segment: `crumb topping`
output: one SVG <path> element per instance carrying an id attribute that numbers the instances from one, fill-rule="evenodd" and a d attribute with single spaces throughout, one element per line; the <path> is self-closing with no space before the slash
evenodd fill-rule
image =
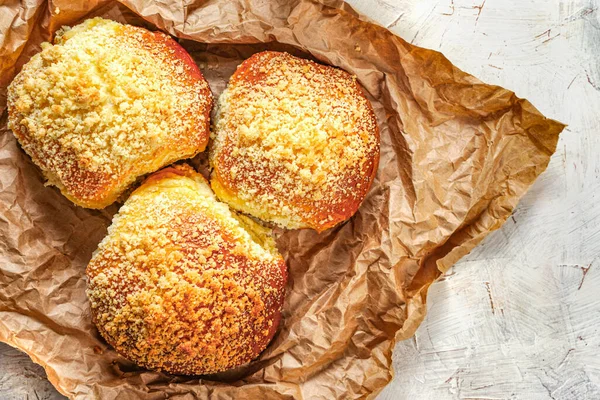
<path id="1" fill-rule="evenodd" d="M 72 28 L 65 27 L 57 32 L 54 44 L 43 43 L 41 52 L 31 58 L 9 87 L 8 98 L 10 115 L 9 124 L 25 150 L 44 171 L 51 184 L 58 186 L 85 206 L 91 206 L 115 186 L 114 192 L 121 192 L 138 176 L 155 170 L 175 160 L 191 156 L 204 149 L 208 139 L 208 120 L 212 99 L 208 85 L 187 54 L 167 35 L 95 17 Z M 118 197 L 118 193 L 110 193 L 113 198 L 108 204 Z"/>
<path id="2" fill-rule="evenodd" d="M 89 283 L 87 293 L 90 300 L 95 322 L 100 332 L 116 350 L 137 363 L 146 367 L 179 374 L 203 374 L 219 372 L 251 361 L 265 348 L 276 330 L 283 301 L 286 273 L 284 261 L 277 251 L 269 230 L 244 217 L 235 216 L 225 204 L 218 202 L 204 179 L 186 165 L 157 172 L 130 196 L 114 219 L 107 236 L 100 244 L 87 269 Z"/>
<path id="3" fill-rule="evenodd" d="M 353 214 L 364 197 L 376 168 L 379 151 L 379 135 L 373 111 L 354 77 L 342 70 L 298 58 L 285 53 L 264 52 L 255 55 L 240 65 L 219 100 L 213 133 L 210 158 L 214 171 L 212 185 L 218 196 L 237 209 L 289 228 L 310 226 L 319 230 L 332 226 Z"/>

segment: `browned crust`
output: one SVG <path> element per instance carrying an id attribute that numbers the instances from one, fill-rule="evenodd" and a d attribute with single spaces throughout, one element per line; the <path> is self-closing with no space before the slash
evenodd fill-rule
<path id="1" fill-rule="evenodd" d="M 122 165 L 118 174 L 111 174 L 101 171 L 90 169 L 82 155 L 61 147 L 58 141 L 46 146 L 40 144 L 21 123 L 24 115 L 18 112 L 15 104 L 18 99 L 11 99 L 10 91 L 12 87 L 22 84 L 23 76 L 19 74 L 9 88 L 9 100 L 8 105 L 9 119 L 14 133 L 26 152 L 30 155 L 35 164 L 39 166 L 50 183 L 58 187 L 65 196 L 78 205 L 89 208 L 103 208 L 113 203 L 137 177 L 156 170 L 179 159 L 191 157 L 205 149 L 210 135 L 210 113 L 213 103 L 212 94 L 206 80 L 188 53 L 169 36 L 160 32 L 151 32 L 139 27 L 122 25 L 122 35 L 134 37 L 138 40 L 140 49 L 147 50 L 149 56 L 155 59 L 157 64 L 183 67 L 173 77 L 173 82 L 191 91 L 201 86 L 200 94 L 205 100 L 198 110 L 187 111 L 181 120 L 188 120 L 191 127 L 183 137 L 174 138 L 168 146 L 169 150 L 157 149 L 154 154 L 131 165 Z"/>
<path id="2" fill-rule="evenodd" d="M 281 316 L 287 274 L 284 260 L 279 255 L 270 261 L 266 259 L 258 260 L 249 254 L 240 254 L 233 233 L 225 222 L 195 206 L 190 208 L 181 196 L 196 196 L 193 191 L 178 189 L 176 178 L 206 181 L 186 165 L 159 171 L 147 179 L 125 204 L 128 208 L 120 222 L 113 223 L 111 232 L 91 261 L 86 270 L 89 282 L 88 291 L 92 306 L 93 320 L 102 336 L 122 355 L 144 367 L 173 374 L 199 375 L 220 372 L 250 362 L 264 350 L 276 332 Z M 123 230 L 124 224 L 148 223 L 149 234 L 156 232 L 156 228 L 166 228 L 170 239 L 163 248 L 168 250 L 164 257 L 155 257 L 158 245 L 152 241 L 160 236 L 139 237 L 140 232 Z M 153 207 L 161 207 L 156 201 L 159 195 L 169 203 L 169 208 L 157 218 L 149 210 Z M 177 285 L 158 287 L 159 280 L 174 272 L 178 276 L 168 281 Z M 153 295 L 148 302 L 135 301 L 141 291 Z M 204 250 L 208 245 L 213 247 L 207 254 Z M 125 240 L 126 235 L 134 235 L 133 239 Z M 161 309 L 155 307 L 158 298 Z M 99 274 L 103 274 L 108 278 L 100 279 Z M 133 260 L 131 254 L 138 254 Z M 136 315 L 136 307 L 141 307 Z"/>
<path id="3" fill-rule="evenodd" d="M 364 130 L 375 136 L 377 143 L 365 157 L 369 160 L 353 170 L 339 177 L 337 190 L 328 191 L 323 199 L 318 201 L 294 194 L 293 185 L 288 188 L 281 200 L 299 210 L 305 227 L 312 228 L 320 232 L 332 227 L 349 218 L 356 212 L 367 193 L 375 177 L 379 161 L 379 131 L 374 111 L 358 82 L 349 74 L 339 69 L 329 66 L 318 64 L 311 61 L 297 58 L 286 53 L 269 51 L 255 54 L 241 64 L 231 78 L 228 87 L 234 87 L 238 85 L 248 85 L 252 87 L 266 85 L 265 80 L 272 71 L 269 68 L 269 61 L 275 58 L 282 59 L 281 64 L 288 62 L 298 62 L 316 69 L 316 73 L 324 75 L 344 86 L 352 88 L 356 97 L 363 99 L 368 111 L 368 117 L 357 124 L 357 130 Z M 211 164 L 213 168 L 211 182 L 218 195 L 226 193 L 221 199 L 227 201 L 226 197 L 235 198 L 239 196 L 241 186 L 248 183 L 247 179 L 256 180 L 256 177 L 249 178 L 252 174 L 252 167 L 261 164 L 261 168 L 268 164 L 268 158 L 249 161 L 240 163 L 240 157 L 231 154 L 235 145 L 229 140 L 217 151 L 211 150 Z M 261 181 L 254 187 L 258 195 L 266 194 L 278 195 L 269 183 L 277 176 L 286 173 L 282 165 L 263 169 Z M 228 171 L 235 166 L 239 171 L 233 179 Z M 232 204 L 235 209 L 252 214 L 252 212 Z M 331 95 L 329 91 L 322 96 Z M 218 130 L 214 135 L 220 135 Z"/>

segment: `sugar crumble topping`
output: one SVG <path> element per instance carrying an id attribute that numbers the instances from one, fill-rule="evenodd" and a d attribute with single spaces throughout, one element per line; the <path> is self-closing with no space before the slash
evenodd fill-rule
<path id="1" fill-rule="evenodd" d="M 285 53 L 263 52 L 255 55 L 241 64 L 220 97 L 211 138 L 210 159 L 213 168 L 212 185 L 218 196 L 236 209 L 288 228 L 312 227 L 318 230 L 323 230 L 347 218 L 355 212 L 367 191 L 377 165 L 379 150 L 379 135 L 373 111 L 354 77 L 342 70 L 298 58 Z"/>
<path id="2" fill-rule="evenodd" d="M 187 54 L 167 35 L 95 17 L 72 28 L 65 27 L 57 32 L 54 44 L 43 43 L 41 52 L 32 57 L 8 88 L 9 125 L 25 150 L 42 169 L 50 183 L 59 187 L 68 198 L 85 207 L 100 208 L 111 203 L 138 176 L 151 172 L 178 159 L 190 157 L 203 150 L 208 140 L 208 114 L 212 105 L 212 96 L 206 82 L 193 63 L 184 61 Z"/>
<path id="3" fill-rule="evenodd" d="M 157 172 L 132 194 L 115 217 L 106 238 L 100 244 L 87 269 L 89 283 L 87 292 L 97 327 L 106 340 L 119 352 L 142 366 L 176 374 L 205 374 L 218 372 L 250 362 L 265 348 L 276 330 L 283 299 L 286 276 L 285 264 L 274 243 L 269 230 L 244 217 L 236 216 L 225 204 L 218 202 L 204 178 L 186 165 Z"/>

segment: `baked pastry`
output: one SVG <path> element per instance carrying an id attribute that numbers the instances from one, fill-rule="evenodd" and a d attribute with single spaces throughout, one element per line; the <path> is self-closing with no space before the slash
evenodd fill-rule
<path id="1" fill-rule="evenodd" d="M 250 362 L 263 351 L 275 333 L 279 322 L 287 274 L 283 259 L 276 248 L 269 229 L 262 227 L 247 217 L 236 215 L 226 204 L 218 202 L 205 179 L 188 165 L 166 168 L 150 176 L 128 199 L 114 218 L 106 238 L 102 241 L 87 268 L 89 297 L 94 321 L 100 333 L 120 354 L 144 367 L 174 374 L 206 374 L 219 372 Z"/>
<path id="2" fill-rule="evenodd" d="M 211 186 L 219 198 L 235 209 L 286 228 L 312 228 L 318 231 L 323 231 L 349 218 L 355 213 L 365 196 L 375 176 L 379 158 L 379 134 L 373 109 L 353 76 L 342 70 L 296 57 L 286 53 L 268 51 L 253 55 L 239 66 L 220 97 L 210 146 Z"/>
<path id="3" fill-rule="evenodd" d="M 205 149 L 209 136 L 209 116 L 212 106 L 212 95 L 205 79 L 189 55 L 169 35 L 94 17 L 72 28 L 64 27 L 56 33 L 54 44 L 44 43 L 40 53 L 32 57 L 8 88 L 8 124 L 25 151 L 40 168 L 50 184 L 58 187 L 65 196 L 81 207 L 102 208 L 114 202 L 137 177 L 154 171 L 177 160 L 190 157 Z"/>

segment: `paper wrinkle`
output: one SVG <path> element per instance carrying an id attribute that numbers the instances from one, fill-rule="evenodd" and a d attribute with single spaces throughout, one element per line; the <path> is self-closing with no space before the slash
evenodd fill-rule
<path id="1" fill-rule="evenodd" d="M 161 398 L 178 394 L 181 398 L 254 399 L 347 399 L 373 397 L 392 379 L 391 357 L 395 342 L 412 336 L 424 316 L 427 287 L 494 229 L 499 228 L 538 175 L 546 168 L 564 126 L 541 115 L 530 103 L 499 87 L 485 84 L 455 67 L 439 53 L 413 46 L 383 28 L 364 21 L 344 2 L 234 0 L 225 2 L 164 0 L 153 2 L 136 0 L 110 1 L 28 0 L 9 4 L 0 18 L 0 108 L 3 114 L 0 124 L 0 340 L 22 349 L 46 369 L 50 381 L 69 398 Z M 290 273 L 282 324 L 276 337 L 259 359 L 239 369 L 210 377 L 178 377 L 142 370 L 110 349 L 94 329 L 85 292 L 85 267 L 119 205 L 98 211 L 75 207 L 54 188 L 44 187 L 42 174 L 20 149 L 6 125 L 6 87 L 20 68 L 60 26 L 96 16 L 165 31 L 179 38 L 206 76 L 216 97 L 220 94 L 237 65 L 252 54 L 267 49 L 283 51 L 338 66 L 356 75 L 372 102 L 381 130 L 381 157 L 377 177 L 361 208 L 351 220 L 320 235 L 308 230 L 292 231 L 276 230 L 278 246 L 285 257 Z M 190 161 L 200 172 L 207 172 L 206 153 Z"/>

